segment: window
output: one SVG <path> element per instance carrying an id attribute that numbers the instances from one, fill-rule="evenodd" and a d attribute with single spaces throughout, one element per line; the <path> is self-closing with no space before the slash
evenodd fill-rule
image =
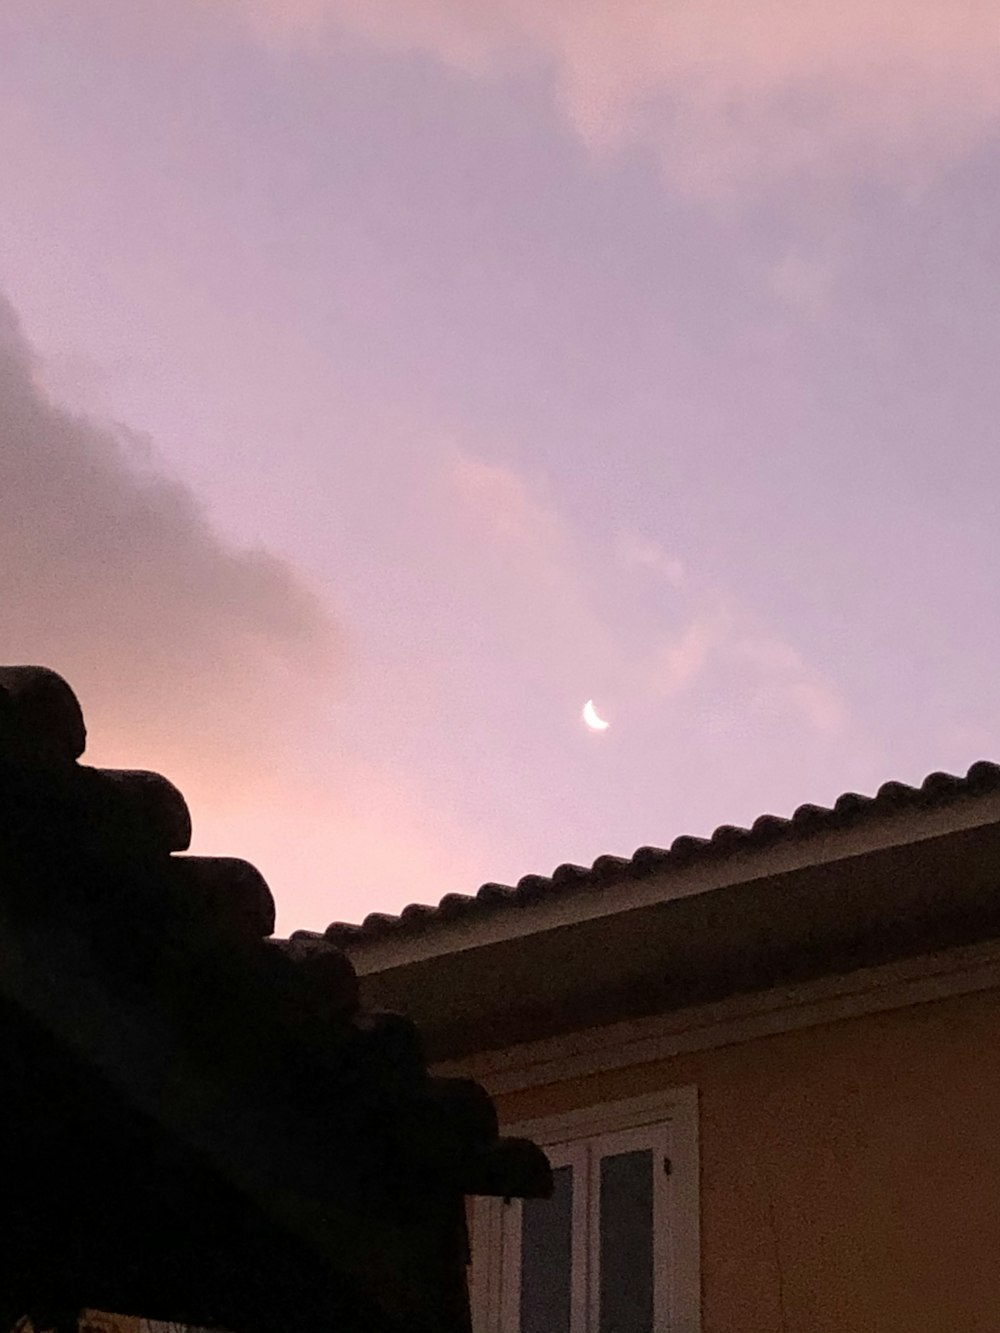
<path id="1" fill-rule="evenodd" d="M 686 1089 L 513 1128 L 512 1132 L 528 1134 L 546 1147 L 554 1168 L 555 1192 L 552 1200 L 505 1203 L 495 1200 L 477 1200 L 474 1230 L 473 1295 L 477 1333 L 699 1333 L 697 1107 L 695 1090 Z"/>

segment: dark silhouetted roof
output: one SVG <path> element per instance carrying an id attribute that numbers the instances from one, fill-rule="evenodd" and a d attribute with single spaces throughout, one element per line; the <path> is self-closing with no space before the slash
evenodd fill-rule
<path id="1" fill-rule="evenodd" d="M 63 678 L 41 667 L 0 667 L 0 1059 L 6 1086 L 0 1105 L 0 1171 L 12 1220 L 0 1259 L 0 1319 L 39 1313 L 38 1302 L 95 1308 L 248 1333 L 333 1327 L 382 1333 L 460 1333 L 466 1327 L 464 1195 L 534 1196 L 549 1193 L 552 1175 L 543 1153 L 527 1141 L 501 1138 L 492 1101 L 476 1082 L 431 1076 L 420 1034 L 410 1018 L 364 1009 L 353 964 L 334 943 L 321 937 L 274 940 L 274 899 L 261 873 L 242 859 L 187 855 L 191 818 L 182 794 L 158 773 L 95 769 L 80 763 L 87 737 L 80 704 Z"/>
<path id="2" fill-rule="evenodd" d="M 412 903 L 396 915 L 374 912 L 358 924 L 334 921 L 321 936 L 346 949 L 386 938 L 415 934 L 451 921 L 468 919 L 526 906 L 584 886 L 612 886 L 623 881 L 641 879 L 660 872 L 717 859 L 855 825 L 904 810 L 936 808 L 972 796 L 1000 791 L 1000 765 L 982 760 L 972 765 L 964 777 L 935 771 L 917 787 L 894 781 L 886 782 L 872 797 L 851 792 L 841 795 L 830 808 L 804 803 L 788 818 L 764 813 L 748 828 L 722 825 L 708 838 L 680 836 L 667 848 L 642 846 L 629 859 L 605 854 L 589 867 L 563 863 L 549 876 L 528 874 L 514 886 L 486 882 L 473 896 L 449 892 L 436 906 Z"/>

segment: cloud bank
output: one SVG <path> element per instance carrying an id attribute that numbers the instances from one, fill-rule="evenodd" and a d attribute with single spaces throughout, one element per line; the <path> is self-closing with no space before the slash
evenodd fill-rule
<path id="1" fill-rule="evenodd" d="M 738 0 L 702 0 L 697 4 L 645 0 L 394 0 L 238 0 L 239 11 L 268 39 L 309 40 L 339 30 L 359 35 L 386 50 L 427 54 L 469 75 L 496 77 L 534 67 L 545 72 L 567 121 L 596 153 L 641 145 L 655 152 L 675 186 L 692 193 L 717 195 L 790 177 L 839 178 L 869 170 L 919 184 L 943 162 L 971 151 L 992 135 L 1000 118 L 1000 32 L 994 0 L 889 0 L 873 6 L 864 0 L 764 0 L 751 6 Z"/>
<path id="2" fill-rule="evenodd" d="M 191 491 L 159 469 L 152 444 L 130 431 L 65 411 L 41 388 L 42 370 L 8 302 L 0 300 L 0 661 L 42 663 L 65 674 L 81 698 L 90 731 L 86 763 L 158 769 L 180 786 L 192 808 L 197 851 L 243 856 L 259 865 L 277 894 L 280 931 L 393 908 L 479 883 L 494 851 L 448 816 L 388 755 L 375 762 L 344 746 L 337 717 L 346 697 L 344 633 L 321 597 L 291 565 L 262 550 L 242 550 L 214 528 Z"/>
<path id="3" fill-rule="evenodd" d="M 275 750 L 290 742 L 318 697 L 328 694 L 340 659 L 338 631 L 320 600 L 286 564 L 262 551 L 240 551 L 214 530 L 189 490 L 157 470 L 150 445 L 127 431 L 71 414 L 53 403 L 39 386 L 36 361 L 9 303 L 0 299 L 0 628 L 0 657 L 8 661 L 38 661 L 65 673 L 80 693 L 96 748 L 131 762 L 174 763 L 197 756 L 199 773 L 212 773 L 245 790 L 275 759 Z"/>

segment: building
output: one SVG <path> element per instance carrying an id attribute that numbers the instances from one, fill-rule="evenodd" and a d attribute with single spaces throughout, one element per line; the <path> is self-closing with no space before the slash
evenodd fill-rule
<path id="1" fill-rule="evenodd" d="M 435 908 L 412 905 L 398 917 L 373 914 L 359 926 L 333 924 L 325 934 L 351 955 L 367 1004 L 409 1013 L 424 1034 L 439 1072 L 472 1075 L 495 1097 L 505 1133 L 528 1133 L 546 1148 L 557 1171 L 553 1202 L 476 1200 L 473 1227 L 473 1288 L 477 1333 L 997 1333 L 1000 1314 L 1000 767 L 982 763 L 961 778 L 935 773 L 917 789 L 890 782 L 872 798 L 845 794 L 830 810 L 804 805 L 788 820 L 765 815 L 748 830 L 722 827 L 709 839 L 680 838 L 671 846 L 524 879 L 514 888 L 487 884 L 473 898 L 450 894 Z"/>

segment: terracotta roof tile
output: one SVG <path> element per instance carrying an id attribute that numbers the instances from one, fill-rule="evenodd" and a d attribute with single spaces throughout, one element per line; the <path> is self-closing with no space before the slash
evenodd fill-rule
<path id="1" fill-rule="evenodd" d="M 417 903 L 413 903 L 404 908 L 400 914 L 403 921 L 411 921 L 423 919 L 425 916 L 433 915 L 436 909 L 429 905 Z"/>
<path id="2" fill-rule="evenodd" d="M 593 877 L 601 879 L 617 879 L 628 869 L 629 861 L 625 858 L 609 854 L 603 854 L 597 858 L 593 864 L 591 871 Z"/>
<path id="3" fill-rule="evenodd" d="M 516 891 L 506 886 L 493 883 L 486 883 L 480 887 L 476 895 L 478 901 L 484 903 L 498 903 L 510 900 L 515 897 Z"/>
<path id="4" fill-rule="evenodd" d="M 431 1075 L 420 1030 L 410 1018 L 365 1006 L 350 957 L 321 934 L 274 940 L 274 900 L 261 872 L 242 858 L 183 855 L 191 840 L 191 814 L 178 788 L 154 772 L 100 770 L 80 763 L 86 737 L 82 712 L 68 682 L 44 668 L 0 667 L 0 936 L 5 958 L 0 1067 L 16 1071 L 5 1107 L 5 1184 L 12 1199 L 31 1202 L 10 1254 L 0 1255 L 0 1289 L 15 1292 L 9 1322 L 26 1311 L 40 1328 L 32 1274 L 47 1271 L 54 1247 L 71 1256 L 52 1302 L 56 1310 L 96 1304 L 83 1293 L 101 1291 L 109 1309 L 151 1314 L 187 1327 L 271 1328 L 292 1310 L 294 1328 L 361 1327 L 387 1333 L 436 1333 L 466 1326 L 464 1204 L 467 1193 L 547 1196 L 553 1187 L 548 1159 L 534 1143 L 501 1137 L 494 1104 L 477 1083 Z M 356 934 L 375 935 L 515 897 L 515 890 L 487 884 L 475 899 L 454 894 L 437 908 L 414 905 L 398 917 L 372 912 Z M 202 1222 L 190 1235 L 174 1221 L 177 1211 Z"/>
<path id="5" fill-rule="evenodd" d="M 917 788 L 898 781 L 885 782 L 873 797 L 851 792 L 841 794 L 830 808 L 809 803 L 799 806 L 789 818 L 763 813 L 748 829 L 725 824 L 717 828 L 708 839 L 684 835 L 675 838 L 668 849 L 648 846 L 639 848 L 630 858 L 602 854 L 590 867 L 562 864 L 548 877 L 535 874 L 524 876 L 514 888 L 491 883 L 483 885 L 474 896 L 450 893 L 436 906 L 412 903 L 397 916 L 372 912 L 361 925 L 334 921 L 324 933 L 327 939 L 345 946 L 361 944 L 398 932 L 414 933 L 482 911 L 502 911 L 591 884 L 603 886 L 712 858 L 720 858 L 841 827 L 908 808 L 931 808 L 965 797 L 1000 791 L 1000 764 L 979 760 L 962 776 L 939 772 L 930 773 Z"/>
<path id="6" fill-rule="evenodd" d="M 190 811 L 182 794 L 169 780 L 157 773 L 139 770 L 112 770 L 102 769 L 97 771 L 123 804 L 129 807 L 134 819 L 142 825 L 146 836 L 168 852 L 184 852 L 190 845 L 192 834 L 192 823 Z"/>
<path id="7" fill-rule="evenodd" d="M 521 902 L 529 902 L 546 895 L 551 890 L 552 882 L 550 878 L 536 874 L 529 874 L 524 876 L 518 881 L 515 892 L 517 899 Z"/>
<path id="8" fill-rule="evenodd" d="M 585 867 L 569 863 L 564 863 L 557 867 L 553 873 L 552 878 L 553 883 L 561 886 L 576 883 L 587 878 L 591 872 Z"/>
<path id="9" fill-rule="evenodd" d="M 438 905 L 436 914 L 442 919 L 452 919 L 465 913 L 475 906 L 475 899 L 467 894 L 449 893 L 443 897 Z"/>
<path id="10" fill-rule="evenodd" d="M 72 762 L 83 754 L 86 743 L 86 729 L 81 708 L 74 692 L 63 678 L 49 668 L 34 666 L 0 666 L 0 748 L 41 762 Z"/>

